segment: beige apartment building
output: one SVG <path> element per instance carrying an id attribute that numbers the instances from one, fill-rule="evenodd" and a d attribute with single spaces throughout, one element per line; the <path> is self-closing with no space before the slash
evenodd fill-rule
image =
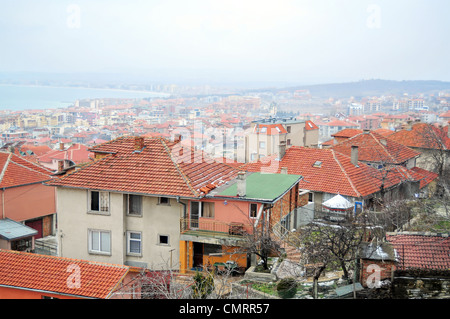
<path id="1" fill-rule="evenodd" d="M 292 146 L 309 147 L 317 147 L 319 136 L 319 129 L 311 120 L 298 120 L 294 118 L 286 119 L 265 119 L 252 122 L 250 127 L 245 137 L 245 162 L 250 162 L 274 154 L 279 154 L 280 158 L 283 156 L 285 151 Z"/>

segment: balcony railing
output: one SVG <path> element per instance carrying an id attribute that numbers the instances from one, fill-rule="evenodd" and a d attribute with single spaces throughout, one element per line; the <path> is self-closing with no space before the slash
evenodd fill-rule
<path id="1" fill-rule="evenodd" d="M 185 233 L 187 231 L 207 231 L 212 232 L 221 233 L 233 236 L 242 236 L 247 233 L 249 226 L 242 223 L 229 223 L 211 220 L 201 219 L 197 220 L 185 219 L 180 219 L 180 229 L 181 233 Z"/>

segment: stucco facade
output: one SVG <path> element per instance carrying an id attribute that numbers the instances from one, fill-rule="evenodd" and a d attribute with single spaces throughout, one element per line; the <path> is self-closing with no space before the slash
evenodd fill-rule
<path id="1" fill-rule="evenodd" d="M 90 191 L 85 189 L 58 188 L 57 195 L 59 256 L 66 257 L 91 260 L 116 264 L 122 264 L 157 269 L 177 268 L 179 252 L 179 224 L 183 211 L 183 206 L 174 198 L 169 199 L 169 203 L 160 204 L 158 197 L 142 196 L 142 209 L 140 215 L 132 215 L 127 213 L 126 194 L 117 192 L 109 192 L 109 209 L 105 212 L 91 211 L 89 205 Z M 93 252 L 92 247 L 92 231 L 97 232 L 104 232 L 109 239 L 109 252 Z M 138 236 L 137 240 L 139 247 L 139 252 L 129 253 L 130 232 Z"/>

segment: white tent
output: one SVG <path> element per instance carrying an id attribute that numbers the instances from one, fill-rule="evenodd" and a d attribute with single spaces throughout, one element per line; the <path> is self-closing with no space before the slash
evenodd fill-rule
<path id="1" fill-rule="evenodd" d="M 355 207 L 352 203 L 342 196 L 338 194 L 332 198 L 326 201 L 322 204 L 325 208 L 327 208 L 331 210 L 350 210 L 348 209 Z"/>

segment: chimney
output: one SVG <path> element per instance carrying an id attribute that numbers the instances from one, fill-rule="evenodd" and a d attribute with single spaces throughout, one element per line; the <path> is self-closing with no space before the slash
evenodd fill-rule
<path id="1" fill-rule="evenodd" d="M 143 149 L 144 145 L 144 137 L 140 137 L 136 136 L 134 142 L 134 147 L 135 151 L 141 151 Z"/>
<path id="2" fill-rule="evenodd" d="M 59 150 L 64 150 L 64 144 L 65 143 L 61 142 L 59 144 Z"/>
<path id="3" fill-rule="evenodd" d="M 180 142 L 182 138 L 182 135 L 180 134 L 174 134 L 173 137 L 173 141 L 176 143 Z"/>
<path id="4" fill-rule="evenodd" d="M 237 196 L 241 197 L 245 197 L 246 195 L 246 172 L 242 171 L 240 171 L 239 173 L 238 171 L 237 182 Z"/>
<path id="5" fill-rule="evenodd" d="M 64 167 L 64 161 L 58 161 L 58 172 L 59 172 L 63 171 Z"/>
<path id="6" fill-rule="evenodd" d="M 280 161 L 284 156 L 286 151 L 286 145 L 284 141 L 281 141 L 279 145 L 279 157 Z"/>
<path id="7" fill-rule="evenodd" d="M 351 149 L 351 163 L 356 166 L 358 165 L 358 146 L 353 146 L 352 144 Z"/>
<path id="8" fill-rule="evenodd" d="M 288 174 L 288 168 L 286 167 L 282 167 L 280 171 L 281 174 Z"/>

